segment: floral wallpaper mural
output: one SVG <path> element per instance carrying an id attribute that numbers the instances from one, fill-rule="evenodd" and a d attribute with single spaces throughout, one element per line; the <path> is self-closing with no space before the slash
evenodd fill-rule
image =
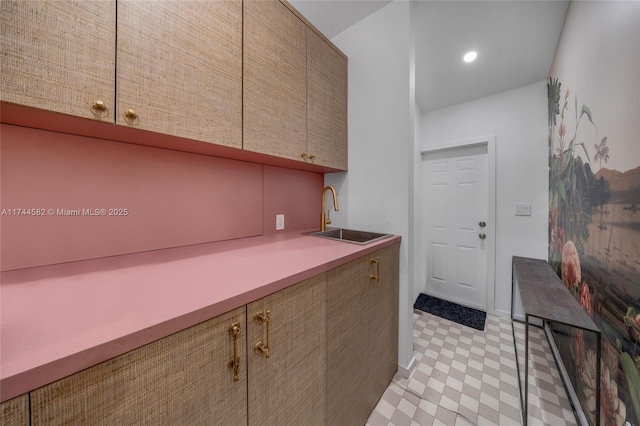
<path id="1" fill-rule="evenodd" d="M 596 377 L 596 343 L 593 334 L 557 325 L 552 326 L 553 336 L 588 423 L 596 424 L 596 383 L 600 379 L 600 425 L 640 425 L 640 96 L 640 8 L 637 2 L 596 2 L 571 2 L 547 85 L 549 108 L 549 261 L 571 293 L 602 331 L 600 377 Z"/>
<path id="2" fill-rule="evenodd" d="M 640 7 L 622 2 L 571 2 L 548 83 L 549 133 L 549 261 L 568 289 L 602 332 L 601 375 L 596 377 L 596 349 L 594 336 L 589 333 L 557 325 L 552 326 L 554 339 L 588 422 L 595 425 L 596 401 L 596 383 L 600 379 L 600 421 L 602 425 L 640 425 L 640 100 Z M 618 54 L 611 53 L 624 42 Z"/>
<path id="3" fill-rule="evenodd" d="M 588 105 L 579 105 L 570 88 L 564 89 L 558 78 L 548 81 L 550 145 L 550 240 L 549 260 L 558 271 L 564 283 L 603 332 L 601 376 L 601 425 L 623 425 L 629 416 L 633 424 L 640 424 L 640 286 L 640 217 L 640 165 L 634 169 L 623 172 L 606 168 L 609 159 L 616 154 L 616 145 L 609 147 L 607 135 L 591 141 L 576 138 L 581 126 L 598 127 Z M 587 344 L 583 330 L 572 330 L 555 327 L 557 334 L 572 336 L 573 343 L 561 337 L 556 338 L 566 354 L 571 356 L 564 360 L 584 409 L 592 422 L 595 411 L 596 356 L 594 339 Z M 574 127 L 567 129 L 567 116 L 573 114 Z"/>

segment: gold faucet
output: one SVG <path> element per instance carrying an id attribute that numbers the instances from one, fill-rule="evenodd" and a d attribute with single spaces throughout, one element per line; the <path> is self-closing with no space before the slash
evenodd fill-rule
<path id="1" fill-rule="evenodd" d="M 335 189 L 331 186 L 325 186 L 322 192 L 321 215 L 321 231 L 326 231 L 326 225 L 331 223 L 329 216 L 329 210 L 327 210 L 327 214 L 325 216 L 325 196 L 327 191 L 331 191 L 333 195 L 334 210 L 339 211 L 337 199 L 337 195 Z"/>

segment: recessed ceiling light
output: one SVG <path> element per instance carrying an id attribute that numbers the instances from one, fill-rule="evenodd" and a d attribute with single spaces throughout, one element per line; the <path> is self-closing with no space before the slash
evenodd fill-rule
<path id="1" fill-rule="evenodd" d="M 469 51 L 463 56 L 463 60 L 467 63 L 473 62 L 477 57 L 477 52 L 475 51 Z"/>

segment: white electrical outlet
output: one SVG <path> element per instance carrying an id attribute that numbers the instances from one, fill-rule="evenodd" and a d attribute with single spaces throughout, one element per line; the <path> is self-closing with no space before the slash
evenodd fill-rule
<path id="1" fill-rule="evenodd" d="M 515 215 L 518 216 L 531 216 L 531 205 L 528 203 L 516 203 L 515 206 Z"/>
<path id="2" fill-rule="evenodd" d="M 285 219 L 284 214 L 277 214 L 276 217 L 276 230 L 284 230 L 285 226 Z"/>

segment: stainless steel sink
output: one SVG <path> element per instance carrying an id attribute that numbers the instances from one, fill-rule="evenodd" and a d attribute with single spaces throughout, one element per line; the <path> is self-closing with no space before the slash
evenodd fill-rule
<path id="1" fill-rule="evenodd" d="M 364 245 L 391 236 L 391 234 L 386 234 L 355 230 L 340 228 L 336 228 L 332 229 L 328 229 L 325 231 L 320 231 L 309 233 L 312 236 L 330 239 L 340 241 Z"/>

